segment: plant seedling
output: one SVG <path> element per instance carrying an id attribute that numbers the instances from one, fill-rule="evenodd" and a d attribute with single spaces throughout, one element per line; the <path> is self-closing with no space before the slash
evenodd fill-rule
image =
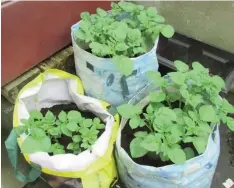
<path id="1" fill-rule="evenodd" d="M 121 73 L 129 77 L 133 70 L 133 63 L 130 58 L 144 54 L 152 47 L 153 43 L 158 37 L 160 33 L 167 38 L 171 38 L 174 34 L 174 30 L 172 26 L 164 23 L 165 21 L 164 17 L 158 15 L 156 8 L 150 7 L 145 9 L 142 5 L 138 5 L 128 2 L 122 2 L 116 3 L 112 2 L 111 5 L 112 9 L 108 12 L 100 8 L 97 9 L 97 13 L 91 15 L 87 12 L 82 12 L 81 15 L 82 22 L 80 24 L 78 29 L 75 34 L 76 38 L 88 44 L 93 54 L 99 57 L 108 57 L 113 59 Z"/>
<path id="2" fill-rule="evenodd" d="M 66 148 L 76 154 L 80 153 L 82 149 L 91 149 L 91 147 L 95 142 L 97 140 L 99 131 L 105 128 L 104 124 L 102 124 L 99 118 L 90 119 L 86 119 L 82 116 L 80 112 L 72 110 L 67 113 L 61 110 L 57 118 L 52 112 L 48 111 L 44 116 L 40 111 L 34 110 L 30 112 L 30 119 L 21 119 L 22 125 L 14 128 L 18 136 L 26 133 L 27 136 L 22 145 L 21 150 L 24 153 L 47 152 L 55 154 L 65 154 L 65 146 L 59 143 L 59 139 L 62 137 L 71 137 L 72 142 L 68 144 Z"/>
<path id="3" fill-rule="evenodd" d="M 152 82 L 159 88 L 149 94 L 150 102 L 146 108 L 145 114 L 139 105 L 125 104 L 118 107 L 117 109 L 121 116 L 129 119 L 129 126 L 135 131 L 134 136 L 135 137 L 130 144 L 130 153 L 133 158 L 138 158 L 143 156 L 150 152 L 155 152 L 155 155 L 159 155 L 162 161 L 167 161 L 169 160 L 176 164 L 182 164 L 187 160 L 194 157 L 196 153 L 201 154 L 205 151 L 208 142 L 208 138 L 212 131 L 215 125 L 219 125 L 221 122 L 226 124 L 234 132 L 234 120 L 227 115 L 234 113 L 234 108 L 226 99 L 222 99 L 219 95 L 220 91 L 225 87 L 225 84 L 221 77 L 217 76 L 210 76 L 209 71 L 198 62 L 194 62 L 190 71 L 188 65 L 180 61 L 175 61 L 174 64 L 177 70 L 177 72 L 168 73 L 166 77 L 161 77 L 160 73 L 151 71 L 147 73 L 148 76 Z M 140 127 L 146 127 L 147 131 L 136 131 L 134 130 Z"/>

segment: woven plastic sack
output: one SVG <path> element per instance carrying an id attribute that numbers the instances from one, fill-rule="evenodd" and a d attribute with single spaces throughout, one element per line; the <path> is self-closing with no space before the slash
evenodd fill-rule
<path id="1" fill-rule="evenodd" d="M 21 125 L 20 120 L 29 118 L 29 111 L 36 109 L 39 110 L 42 108 L 49 108 L 55 105 L 64 104 L 75 103 L 80 111 L 84 111 L 88 110 L 94 114 L 105 122 L 105 130 L 92 147 L 92 151 L 86 150 L 77 155 L 73 154 L 62 154 L 51 156 L 45 152 L 38 152 L 31 154 L 23 154 L 26 160 L 31 164 L 35 164 L 40 166 L 40 169 L 43 173 L 62 178 L 57 178 L 60 182 L 57 181 L 57 186 L 61 186 L 65 180 L 67 187 L 72 187 L 97 188 L 101 187 L 108 188 L 115 179 L 117 175 L 114 158 L 113 157 L 113 145 L 115 141 L 118 127 L 119 125 L 119 117 L 117 114 L 113 116 L 107 111 L 108 103 L 89 97 L 83 95 L 84 92 L 82 84 L 79 78 L 70 74 L 59 70 L 51 69 L 41 74 L 36 78 L 25 86 L 20 92 L 16 101 L 13 118 L 13 126 L 15 127 Z M 14 139 L 9 138 L 6 142 L 7 147 L 11 151 L 7 150 L 12 163 L 12 154 L 11 150 L 14 150 L 12 143 Z M 21 135 L 18 139 L 19 147 L 26 137 L 26 135 Z M 13 130 L 10 138 L 14 137 Z M 23 178 L 17 178 L 21 180 Z"/>
<path id="2" fill-rule="evenodd" d="M 94 55 L 84 50 L 88 48 L 81 45 L 77 45 L 77 39 L 74 34 L 79 28 L 80 21 L 76 24 L 71 27 L 72 32 L 71 33 L 74 53 L 75 61 L 76 73 L 81 79 L 84 86 L 85 92 L 88 95 L 99 99 L 104 100 L 115 106 L 126 103 L 138 92 L 147 85 L 149 81 L 146 75 L 147 71 L 151 70 L 158 71 L 158 62 L 156 54 L 156 50 L 158 42 L 157 39 L 152 49 L 147 53 L 135 58 L 131 58 L 133 62 L 134 66 L 134 70 L 132 74 L 127 77 L 120 73 L 117 67 L 111 58 L 101 58 Z"/>
<path id="3" fill-rule="evenodd" d="M 216 168 L 220 151 L 220 140 L 219 131 L 216 126 L 209 138 L 207 148 L 203 154 L 186 161 L 183 165 L 178 165 L 174 164 L 161 167 L 157 167 L 142 165 L 135 163 L 121 146 L 121 134 L 123 129 L 126 125 L 127 120 L 122 118 L 121 122 L 117 137 L 115 155 L 119 174 L 121 181 L 125 184 L 126 188 L 197 188 L 210 188 L 215 170 Z M 128 102 L 133 104 L 137 103 L 144 106 L 150 102 L 148 97 L 142 99 L 142 91 L 132 99 L 132 100 Z"/>

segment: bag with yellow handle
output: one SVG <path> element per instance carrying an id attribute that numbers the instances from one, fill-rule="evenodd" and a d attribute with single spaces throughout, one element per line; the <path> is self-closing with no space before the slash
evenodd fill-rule
<path id="1" fill-rule="evenodd" d="M 32 165 L 28 175 L 26 176 L 17 169 L 18 144 L 20 148 L 27 137 L 25 133 L 17 137 L 15 130 L 12 130 L 8 138 L 5 143 L 8 153 L 9 158 L 14 168 L 15 174 L 18 180 L 25 182 L 31 182 L 40 176 L 41 172 L 46 174 L 60 181 L 52 184 L 54 187 L 58 187 L 63 184 L 70 185 L 70 187 L 97 188 L 101 187 L 106 188 L 110 187 L 117 177 L 116 167 L 113 155 L 113 145 L 115 141 L 117 132 L 119 125 L 119 118 L 118 114 L 113 115 L 109 113 L 107 109 L 110 105 L 107 103 L 84 95 L 84 92 L 82 84 L 79 78 L 66 72 L 54 69 L 50 69 L 41 74 L 29 83 L 20 91 L 15 104 L 13 118 L 13 127 L 22 126 L 22 119 L 29 119 L 29 112 L 33 110 L 40 110 L 43 108 L 49 108 L 55 105 L 74 103 L 80 111 L 87 111 L 93 113 L 96 117 L 100 118 L 105 125 L 104 131 L 90 148 L 85 150 L 78 154 L 66 153 L 64 154 L 50 155 L 46 152 L 24 153 L 23 154 L 28 163 Z"/>

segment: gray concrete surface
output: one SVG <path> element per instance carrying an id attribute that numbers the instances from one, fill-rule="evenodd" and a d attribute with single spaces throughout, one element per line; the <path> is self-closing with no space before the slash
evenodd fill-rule
<path id="1" fill-rule="evenodd" d="M 156 7 L 161 15 L 165 17 L 167 23 L 171 24 L 175 29 L 176 31 L 185 35 L 202 41 L 213 46 L 220 48 L 233 53 L 234 51 L 234 39 L 233 35 L 234 31 L 234 26 L 233 22 L 234 14 L 234 1 L 159 1 L 153 0 L 155 1 L 138 1 L 136 2 L 148 6 L 152 6 Z"/>

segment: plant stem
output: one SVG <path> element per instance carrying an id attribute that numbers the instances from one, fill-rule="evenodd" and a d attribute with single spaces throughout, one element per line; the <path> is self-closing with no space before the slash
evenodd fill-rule
<path id="1" fill-rule="evenodd" d="M 179 103 L 179 107 L 181 110 L 182 101 L 181 97 Z"/>
<path id="2" fill-rule="evenodd" d="M 145 121 L 147 122 L 145 124 L 148 129 L 152 132 L 154 132 L 150 125 L 148 124 L 150 124 L 149 121 Z"/>
<path id="3" fill-rule="evenodd" d="M 172 107 L 171 103 L 167 100 L 166 100 L 170 108 L 172 109 Z"/>
<path id="4" fill-rule="evenodd" d="M 166 94 L 167 97 L 168 93 L 167 90 L 161 87 L 162 91 Z M 166 99 L 167 103 L 172 110 L 172 106 L 169 100 Z"/>

